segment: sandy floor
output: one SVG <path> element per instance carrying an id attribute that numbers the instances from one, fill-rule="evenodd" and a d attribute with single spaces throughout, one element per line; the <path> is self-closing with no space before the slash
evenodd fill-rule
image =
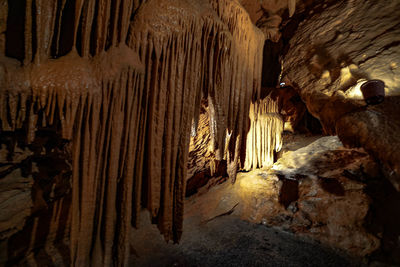
<path id="1" fill-rule="evenodd" d="M 243 221 L 232 215 L 217 218 L 205 224 L 200 222 L 193 218 L 185 221 L 184 234 L 180 245 L 166 244 L 153 226 L 148 225 L 135 233 L 135 240 L 143 240 L 134 246 L 135 254 L 131 259 L 133 266 L 319 266 L 361 266 L 350 259 L 337 252 L 313 242 L 300 240 L 291 234 L 278 231 L 268 227 Z"/>

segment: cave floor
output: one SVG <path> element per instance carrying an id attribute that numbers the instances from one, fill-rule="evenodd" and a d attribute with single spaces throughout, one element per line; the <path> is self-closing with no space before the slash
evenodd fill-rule
<path id="1" fill-rule="evenodd" d="M 265 169 L 239 173 L 235 185 L 228 182 L 216 185 L 213 183 L 200 189 L 197 193 L 186 200 L 183 235 L 179 244 L 166 243 L 155 226 L 150 224 L 147 212 L 142 213 L 139 229 L 133 231 L 133 253 L 131 260 L 132 266 L 362 266 L 361 261 L 348 255 L 342 251 L 325 244 L 338 243 L 342 247 L 357 250 L 358 255 L 364 253 L 375 245 L 375 239 L 352 224 L 365 216 L 365 209 L 368 205 L 362 192 L 362 183 L 341 177 L 341 170 L 337 165 L 353 172 L 354 167 L 366 160 L 364 154 L 356 155 L 344 149 L 337 137 L 307 136 L 289 136 L 281 160 L 277 162 L 275 171 Z M 320 180 L 319 175 L 329 176 L 331 180 L 327 189 Z M 298 179 L 296 191 L 291 187 L 293 179 Z M 332 229 L 341 229 L 333 234 Z M 282 199 L 288 203 L 282 203 Z"/>
<path id="2" fill-rule="evenodd" d="M 179 244 L 166 243 L 154 227 L 148 226 L 136 233 L 136 240 L 141 240 L 140 244 L 134 245 L 135 255 L 131 257 L 132 266 L 363 266 L 354 260 L 340 253 L 315 242 L 299 239 L 292 234 L 277 230 L 260 224 L 256 224 L 245 221 L 233 215 L 219 217 L 207 223 L 202 223 L 194 218 L 185 221 L 183 238 Z"/>

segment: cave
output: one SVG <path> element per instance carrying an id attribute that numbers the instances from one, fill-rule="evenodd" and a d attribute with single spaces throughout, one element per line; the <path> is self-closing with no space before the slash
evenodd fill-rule
<path id="1" fill-rule="evenodd" d="M 0 266 L 400 266 L 400 0 L 395 0 L 36 0 L 0 0 Z"/>

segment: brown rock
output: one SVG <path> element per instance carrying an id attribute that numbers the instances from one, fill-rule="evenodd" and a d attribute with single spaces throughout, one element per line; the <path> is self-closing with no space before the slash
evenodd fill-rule
<path id="1" fill-rule="evenodd" d="M 309 111 L 320 120 L 326 133 L 331 134 L 337 134 L 346 146 L 361 147 L 379 159 L 384 163 L 387 177 L 399 191 L 400 150 L 399 137 L 399 107 L 393 103 L 398 103 L 400 69 L 396 67 L 400 62 L 399 24 L 400 20 L 396 11 L 400 8 L 398 1 L 387 2 L 363 1 L 348 1 L 344 3 L 338 3 L 314 13 L 301 23 L 290 42 L 290 49 L 284 60 L 284 74 L 287 80 L 294 85 L 305 102 Z M 386 98 L 383 103 L 375 107 L 364 108 L 366 102 L 361 102 L 362 96 L 360 89 L 362 83 L 370 79 L 378 79 L 384 81 Z"/>
<path id="2" fill-rule="evenodd" d="M 377 251 L 381 241 L 364 227 L 369 219 L 369 215 L 371 200 L 365 192 L 366 184 L 360 180 L 364 175 L 365 168 L 359 166 L 375 166 L 374 162 L 368 154 L 361 150 L 344 149 L 337 137 L 323 137 L 304 147 L 293 151 L 288 151 L 273 165 L 272 170 L 255 170 L 250 172 L 238 174 L 238 181 L 234 186 L 227 183 L 215 187 L 205 194 L 194 196 L 187 202 L 187 212 L 185 216 L 201 216 L 205 220 L 229 210 L 237 203 L 239 203 L 233 214 L 255 223 L 261 223 L 272 226 L 301 235 L 311 237 L 329 245 L 343 249 L 354 255 L 365 256 Z M 353 180 L 343 175 L 345 171 L 352 173 Z"/>

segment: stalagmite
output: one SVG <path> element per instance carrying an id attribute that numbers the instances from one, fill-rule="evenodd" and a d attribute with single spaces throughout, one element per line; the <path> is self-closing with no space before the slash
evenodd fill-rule
<path id="1" fill-rule="evenodd" d="M 250 130 L 247 136 L 246 149 L 246 158 L 244 168 L 246 170 L 250 170 L 254 168 L 270 167 L 274 162 L 274 152 L 280 150 L 282 146 L 282 140 L 281 135 L 283 131 L 284 122 L 278 111 L 278 103 L 269 97 L 263 99 L 251 104 L 249 117 L 251 122 Z"/>
<path id="2" fill-rule="evenodd" d="M 147 207 L 166 240 L 178 242 L 182 233 L 183 208 L 189 143 L 192 121 L 198 120 L 201 99 L 208 99 L 211 116 L 213 149 L 217 159 L 227 158 L 229 173 L 234 181 L 247 132 L 250 102 L 257 100 L 260 94 L 261 70 L 264 35 L 251 22 L 246 12 L 237 1 L 225 0 L 194 1 L 184 0 L 173 1 L 163 0 L 135 1 L 87 0 L 47 2 L 39 0 L 24 3 L 25 15 L 22 30 L 24 43 L 22 51 L 11 49 L 14 44 L 11 38 L 0 52 L 0 104 L 0 132 L 24 130 L 29 144 L 34 142 L 37 128 L 54 127 L 62 138 L 71 143 L 72 198 L 67 221 L 56 219 L 53 228 L 65 227 L 69 229 L 69 244 L 71 264 L 77 266 L 128 265 L 131 223 L 136 227 L 141 206 Z M 17 6 L 12 6 L 11 12 L 16 12 Z"/>

